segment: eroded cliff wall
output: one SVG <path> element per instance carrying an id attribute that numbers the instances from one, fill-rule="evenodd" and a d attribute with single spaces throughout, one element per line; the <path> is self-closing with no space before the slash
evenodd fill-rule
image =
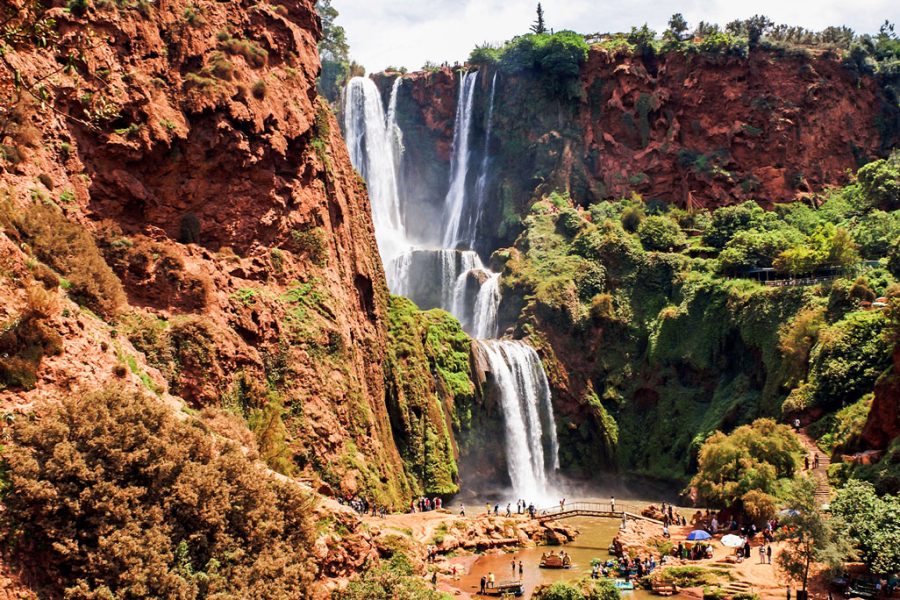
<path id="1" fill-rule="evenodd" d="M 51 410 L 56 398 L 110 384 L 138 387 L 190 412 L 198 411 L 213 430 L 241 441 L 277 469 L 346 494 L 358 494 L 397 507 L 417 489 L 398 452 L 386 407 L 387 293 L 364 184 L 351 166 L 334 116 L 316 94 L 318 21 L 312 0 L 279 3 L 162 1 L 133 3 L 95 2 L 73 10 L 20 2 L 5 27 L 2 60 L 3 129 L 0 318 L 5 325 L 0 402 L 4 413 Z"/>

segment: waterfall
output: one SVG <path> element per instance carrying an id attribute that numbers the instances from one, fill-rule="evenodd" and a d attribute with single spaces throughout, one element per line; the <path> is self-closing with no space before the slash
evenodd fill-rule
<path id="1" fill-rule="evenodd" d="M 399 161 L 402 144 L 396 122 L 396 97 L 401 78 L 396 79 L 392 88 L 389 117 L 385 115 L 380 94 L 374 82 L 370 78 L 354 77 L 348 82 L 344 96 L 344 114 L 345 132 L 351 162 L 367 182 L 377 242 L 383 258 L 386 262 L 400 253 L 407 244 L 403 223 L 398 186 Z"/>
<path id="2" fill-rule="evenodd" d="M 445 201 L 445 209 L 446 219 L 442 245 L 447 248 L 454 248 L 458 241 L 459 229 L 466 203 L 466 185 L 470 152 L 469 142 L 472 120 L 474 93 L 478 72 L 471 73 L 466 72 L 461 75 L 454 127 L 454 135 L 451 159 L 450 184 Z"/>
<path id="3" fill-rule="evenodd" d="M 484 144 L 481 164 L 475 187 L 475 212 L 469 216 L 468 226 L 465 237 L 470 248 L 474 246 L 476 241 L 477 229 L 486 199 L 489 167 L 489 148 L 492 132 L 494 105 L 497 77 L 497 72 L 492 78 L 487 115 Z"/>
<path id="4" fill-rule="evenodd" d="M 499 402 L 505 425 L 505 444 L 507 463 L 513 491 L 518 497 L 537 498 L 546 498 L 550 495 L 551 475 L 558 467 L 558 442 L 553 417 L 549 386 L 539 358 L 533 348 L 520 341 L 506 340 L 480 340 L 477 344 L 486 359 L 499 393 Z"/>
<path id="5" fill-rule="evenodd" d="M 500 274 L 487 271 L 488 277 L 482 284 L 476 297 L 473 320 L 472 335 L 477 339 L 485 339 L 497 337 L 497 315 L 501 298 L 499 287 Z"/>
<path id="6" fill-rule="evenodd" d="M 489 154 L 497 76 L 492 78 L 486 116 L 484 147 L 474 188 L 474 202 L 466 195 L 471 148 L 470 139 L 477 72 L 461 74 L 455 118 L 448 191 L 444 199 L 444 228 L 435 220 L 429 239 L 442 238 L 441 248 L 415 247 L 405 228 L 406 211 L 413 208 L 403 204 L 398 184 L 404 139 L 397 121 L 397 100 L 402 78 L 395 79 L 385 111 L 380 93 L 371 79 L 358 77 L 351 79 L 344 92 L 344 114 L 345 132 L 351 161 L 367 182 L 378 244 L 391 292 L 411 298 L 422 309 L 440 307 L 452 313 L 475 340 L 475 350 L 495 384 L 504 423 L 504 440 L 510 480 L 517 496 L 545 500 L 551 493 L 552 473 L 559 468 L 557 436 L 548 382 L 537 352 L 524 341 L 497 339 L 501 275 L 488 270 L 474 249 L 480 216 L 486 201 L 490 167 Z"/>

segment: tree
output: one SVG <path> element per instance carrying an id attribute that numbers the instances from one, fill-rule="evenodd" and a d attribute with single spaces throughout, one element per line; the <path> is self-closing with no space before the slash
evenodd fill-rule
<path id="1" fill-rule="evenodd" d="M 546 34 L 547 30 L 545 23 L 544 16 L 544 12 L 541 3 L 537 4 L 536 14 L 537 16 L 535 22 L 531 25 L 530 30 L 532 32 L 539 35 Z"/>
<path id="2" fill-rule="evenodd" d="M 672 251 L 684 245 L 686 240 L 682 231 L 676 222 L 665 216 L 654 215 L 644 219 L 638 228 L 637 233 L 643 247 L 649 251 Z"/>
<path id="3" fill-rule="evenodd" d="M 772 28 L 774 24 L 772 20 L 763 15 L 755 15 L 745 21 L 745 28 L 749 43 L 751 48 L 757 45 L 762 37 L 768 30 Z"/>
<path id="4" fill-rule="evenodd" d="M 857 177 L 861 190 L 868 205 L 877 208 L 888 211 L 900 208 L 900 161 L 893 159 L 881 159 L 869 163 L 858 170 Z"/>
<path id="5" fill-rule="evenodd" d="M 728 507 L 743 504 L 745 495 L 751 492 L 760 492 L 771 495 L 775 495 L 780 486 L 780 481 L 792 478 L 796 468 L 796 457 L 802 450 L 798 440 L 788 426 L 781 425 L 770 419 L 759 419 L 751 424 L 739 427 L 729 435 L 717 431 L 704 443 L 699 454 L 699 469 L 691 483 L 696 488 L 701 497 L 716 506 Z M 762 498 L 751 498 L 756 504 L 762 506 Z"/>
<path id="6" fill-rule="evenodd" d="M 884 575 L 900 570 L 900 497 L 893 495 L 878 496 L 872 483 L 851 480 L 838 493 L 831 506 L 832 512 L 845 520 L 849 526 L 849 532 L 856 542 L 863 560 L 874 573 Z"/>
<path id="7" fill-rule="evenodd" d="M 817 484 L 814 478 L 804 477 L 794 481 L 788 497 L 788 505 L 792 512 L 783 520 L 778 532 L 778 539 L 787 543 L 775 559 L 780 569 L 792 580 L 801 584 L 804 592 L 807 588 L 810 567 L 814 562 L 823 563 L 832 568 L 839 568 L 846 559 L 853 556 L 854 552 L 852 545 L 843 533 L 845 525 L 839 517 L 825 518 L 819 509 L 815 496 Z"/>
<path id="8" fill-rule="evenodd" d="M 675 13 L 670 19 L 668 23 L 669 29 L 668 31 L 679 41 L 684 39 L 685 35 L 684 35 L 688 30 L 688 26 L 687 22 L 681 13 Z"/>
<path id="9" fill-rule="evenodd" d="M 339 96 L 340 89 L 350 75 L 349 47 L 344 29 L 335 22 L 340 13 L 332 6 L 331 0 L 318 0 L 316 7 L 322 26 L 322 37 L 318 45 L 322 68 L 318 82 L 319 91 L 333 103 Z"/>

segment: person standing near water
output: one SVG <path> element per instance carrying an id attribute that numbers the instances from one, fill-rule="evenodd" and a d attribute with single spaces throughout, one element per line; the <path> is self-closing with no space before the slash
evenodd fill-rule
<path id="1" fill-rule="evenodd" d="M 523 563 L 520 558 L 518 564 L 518 568 L 519 580 L 523 580 Z"/>
<path id="2" fill-rule="evenodd" d="M 516 561 L 514 556 L 511 563 L 512 574 L 514 578 L 515 575 L 516 573 Z"/>
<path id="3" fill-rule="evenodd" d="M 611 496 L 610 499 L 611 508 L 611 512 L 616 512 L 615 501 L 615 500 L 614 496 Z"/>
<path id="4" fill-rule="evenodd" d="M 494 588 L 495 578 L 493 572 L 489 572 L 488 577 L 488 587 L 492 589 Z"/>
<path id="5" fill-rule="evenodd" d="M 480 589 L 479 594 L 483 595 L 485 593 L 486 583 L 486 577 L 483 575 L 480 579 Z"/>

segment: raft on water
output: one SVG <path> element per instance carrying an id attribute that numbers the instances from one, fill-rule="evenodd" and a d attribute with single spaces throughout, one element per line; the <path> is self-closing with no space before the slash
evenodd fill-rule
<path id="1" fill-rule="evenodd" d="M 490 588 L 486 588 L 483 595 L 492 596 L 505 596 L 512 595 L 516 597 L 524 595 L 524 586 L 522 582 L 514 581 L 502 581 L 494 584 L 494 586 Z"/>
<path id="2" fill-rule="evenodd" d="M 539 566 L 542 568 L 567 569 L 571 567 L 571 559 L 568 555 L 564 554 L 557 555 L 552 552 L 548 554 L 543 554 Z"/>

